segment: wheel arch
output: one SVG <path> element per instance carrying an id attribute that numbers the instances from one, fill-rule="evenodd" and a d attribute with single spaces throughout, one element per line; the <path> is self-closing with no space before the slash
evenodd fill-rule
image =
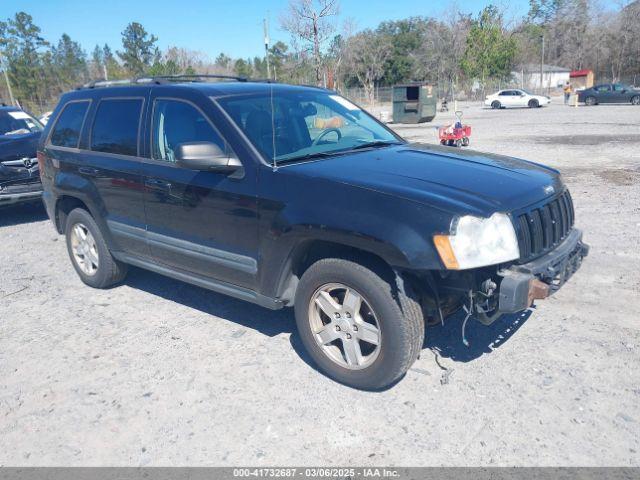
<path id="1" fill-rule="evenodd" d="M 396 275 L 396 271 L 391 262 L 380 253 L 368 249 L 330 240 L 318 239 L 307 239 L 296 244 L 288 256 L 275 280 L 275 296 L 290 306 L 293 302 L 299 280 L 307 269 L 317 261 L 327 258 L 337 258 L 354 261 L 373 270 L 387 280 L 392 281 Z"/>
<path id="2" fill-rule="evenodd" d="M 90 206 L 90 202 L 78 195 L 64 194 L 57 198 L 54 209 L 54 224 L 56 229 L 59 234 L 65 234 L 67 218 L 72 209 L 80 208 L 86 210 L 92 217 L 98 226 L 109 248 L 113 249 L 115 245 L 109 229 L 101 215 Z"/>
<path id="3" fill-rule="evenodd" d="M 54 210 L 55 214 L 54 222 L 56 229 L 60 234 L 64 234 L 66 226 L 67 217 L 71 211 L 77 208 L 81 208 L 89 212 L 95 220 L 95 216 L 91 211 L 85 202 L 77 197 L 69 195 L 63 195 L 57 199 Z"/>

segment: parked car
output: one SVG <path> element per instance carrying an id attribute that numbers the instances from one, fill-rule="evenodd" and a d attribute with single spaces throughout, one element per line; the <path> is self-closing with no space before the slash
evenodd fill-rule
<path id="1" fill-rule="evenodd" d="M 403 376 L 422 350 L 426 320 L 443 320 L 463 306 L 487 325 L 503 314 L 519 312 L 556 291 L 577 270 L 588 249 L 575 225 L 572 199 L 557 170 L 523 160 L 438 146 L 409 144 L 376 119 L 337 93 L 319 88 L 250 82 L 195 82 L 191 76 L 188 83 L 166 82 L 85 88 L 63 95 L 39 144 L 46 209 L 58 232 L 65 235 L 71 262 L 84 284 L 104 289 L 124 279 L 130 264 L 270 308 L 293 307 L 301 340 L 320 369 L 334 379 L 359 389 L 385 388 Z"/>
<path id="2" fill-rule="evenodd" d="M 485 106 L 489 106 L 494 109 L 517 107 L 524 107 L 535 108 L 544 106 L 550 104 L 550 97 L 542 95 L 536 95 L 528 92 L 522 89 L 509 89 L 505 90 L 501 90 L 494 94 L 487 96 L 484 102 Z"/>
<path id="3" fill-rule="evenodd" d="M 584 103 L 589 106 L 605 103 L 630 103 L 634 105 L 640 105 L 640 90 L 630 86 L 622 84 L 601 84 L 587 89 L 578 91 L 578 101 Z"/>
<path id="4" fill-rule="evenodd" d="M 17 107 L 0 106 L 0 207 L 26 202 L 39 201 L 42 193 L 42 187 L 39 176 L 39 169 L 36 155 L 38 143 L 43 127 L 35 118 Z"/>

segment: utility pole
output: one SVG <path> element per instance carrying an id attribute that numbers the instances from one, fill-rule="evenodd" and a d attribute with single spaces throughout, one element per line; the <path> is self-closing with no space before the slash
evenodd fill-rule
<path id="1" fill-rule="evenodd" d="M 16 105 L 11 86 L 9 78 L 7 73 L 7 69 L 5 63 L 4 58 L 0 52 L 0 65 L 2 68 L 8 91 L 10 97 L 10 101 L 12 105 Z"/>
<path id="2" fill-rule="evenodd" d="M 542 94 L 544 90 L 543 89 L 543 70 L 544 60 L 545 42 L 544 35 L 545 34 L 541 35 L 541 41 L 542 45 L 541 49 L 541 53 L 540 74 L 540 93 Z"/>
<path id="3" fill-rule="evenodd" d="M 267 77 L 271 80 L 270 64 L 269 55 L 269 45 L 270 41 L 269 34 L 269 28 L 268 19 L 263 19 L 264 33 L 265 56 L 267 68 Z"/>
<path id="4" fill-rule="evenodd" d="M 106 64 L 107 63 L 103 64 L 103 70 L 104 80 L 106 81 L 110 80 L 108 78 L 108 72 Z"/>

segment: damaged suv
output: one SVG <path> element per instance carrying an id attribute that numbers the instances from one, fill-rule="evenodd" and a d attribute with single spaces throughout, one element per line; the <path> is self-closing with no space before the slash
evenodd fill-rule
<path id="1" fill-rule="evenodd" d="M 572 199 L 557 170 L 515 158 L 429 145 L 409 144 L 362 109 L 332 91 L 317 88 L 245 81 L 205 82 L 190 78 L 139 79 L 126 86 L 92 85 L 64 95 L 52 115 L 39 146 L 45 205 L 58 233 L 65 234 L 71 263 L 84 283 L 99 289 L 122 281 L 130 264 L 273 309 L 293 306 L 301 339 L 319 368 L 334 380 L 362 389 L 381 389 L 397 381 L 420 355 L 427 322 L 441 320 L 462 308 L 487 325 L 503 314 L 519 312 L 558 290 L 579 267 L 588 250 L 575 226 Z"/>
<path id="2" fill-rule="evenodd" d="M 41 123 L 30 115 L 18 108 L 2 105 L 0 109 L 0 207 L 19 203 L 39 201 L 42 191 L 36 154 L 38 143 L 43 127 Z"/>

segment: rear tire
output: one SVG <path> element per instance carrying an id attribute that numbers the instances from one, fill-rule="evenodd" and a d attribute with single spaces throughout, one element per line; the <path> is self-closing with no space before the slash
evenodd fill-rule
<path id="1" fill-rule="evenodd" d="M 68 252 L 73 266 L 82 281 L 91 287 L 102 289 L 107 288 L 119 282 L 127 275 L 127 265 L 118 261 L 111 255 L 100 229 L 91 215 L 85 209 L 77 208 L 69 213 L 66 222 L 65 234 Z"/>
<path id="2" fill-rule="evenodd" d="M 531 108 L 537 108 L 539 107 L 539 103 L 538 100 L 534 99 L 531 99 L 528 103 L 528 107 Z"/>
<path id="3" fill-rule="evenodd" d="M 463 141 L 461 139 L 457 139 L 455 142 L 455 146 L 459 148 L 463 145 Z"/>
<path id="4" fill-rule="evenodd" d="M 376 390 L 386 388 L 402 377 L 418 357 L 424 338 L 424 321 L 420 305 L 411 291 L 403 289 L 402 282 L 353 261 L 333 258 L 320 260 L 309 267 L 300 280 L 295 297 L 295 317 L 301 339 L 310 355 L 321 371 L 334 380 L 357 389 Z M 378 343 L 369 343 L 363 336 Z"/>
<path id="5" fill-rule="evenodd" d="M 631 104 L 634 105 L 640 105 L 640 96 L 638 95 L 631 97 Z"/>
<path id="6" fill-rule="evenodd" d="M 496 100 L 491 103 L 491 108 L 494 109 L 500 109 L 502 107 L 500 102 Z"/>
<path id="7" fill-rule="evenodd" d="M 588 96 L 585 100 L 585 104 L 588 106 L 593 106 L 597 104 L 596 99 L 596 98 L 592 96 Z"/>

